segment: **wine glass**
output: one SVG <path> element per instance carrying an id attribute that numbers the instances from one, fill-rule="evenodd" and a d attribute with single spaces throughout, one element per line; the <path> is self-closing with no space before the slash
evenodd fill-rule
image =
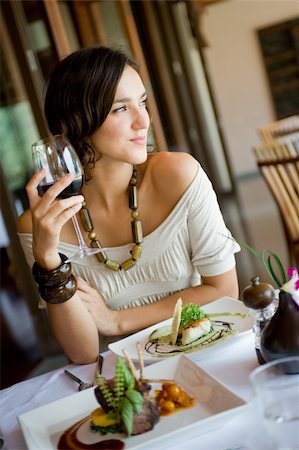
<path id="1" fill-rule="evenodd" d="M 84 183 L 84 172 L 79 158 L 73 147 L 66 137 L 62 135 L 51 136 L 34 143 L 32 147 L 33 165 L 36 172 L 43 168 L 47 170 L 45 176 L 38 186 L 38 192 L 41 197 L 58 179 L 71 172 L 75 177 L 71 184 L 64 189 L 57 197 L 62 199 L 79 194 Z M 91 248 L 87 246 L 83 238 L 79 224 L 75 214 L 72 219 L 78 240 L 79 246 L 79 252 L 67 260 L 70 261 L 81 259 L 87 256 L 94 255 L 102 250 L 99 248 Z"/>

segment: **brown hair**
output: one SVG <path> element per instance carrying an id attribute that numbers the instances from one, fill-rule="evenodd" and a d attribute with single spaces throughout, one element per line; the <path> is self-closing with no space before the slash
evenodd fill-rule
<path id="1" fill-rule="evenodd" d="M 102 125 L 111 109 L 115 96 L 116 89 L 126 64 L 138 71 L 138 65 L 121 51 L 106 47 L 93 47 L 91 48 L 84 48 L 74 52 L 58 63 L 51 74 L 47 84 L 45 100 L 45 114 L 50 132 L 54 134 L 65 134 L 76 150 L 84 168 L 87 182 L 91 177 L 92 170 L 97 159 L 94 149 L 86 140 Z"/>

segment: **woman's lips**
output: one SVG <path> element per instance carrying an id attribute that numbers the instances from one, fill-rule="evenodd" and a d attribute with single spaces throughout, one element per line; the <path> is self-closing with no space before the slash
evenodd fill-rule
<path id="1" fill-rule="evenodd" d="M 130 141 L 134 143 L 134 144 L 141 145 L 145 145 L 146 143 L 146 137 L 137 137 L 130 140 Z"/>

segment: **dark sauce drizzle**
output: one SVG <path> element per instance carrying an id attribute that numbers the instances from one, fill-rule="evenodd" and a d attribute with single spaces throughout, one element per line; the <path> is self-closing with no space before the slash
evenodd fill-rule
<path id="1" fill-rule="evenodd" d="M 156 341 L 147 341 L 144 348 L 150 354 L 162 354 L 160 355 L 166 354 L 170 355 L 172 354 L 187 353 L 185 352 L 196 350 L 196 346 L 194 345 L 196 341 L 192 343 L 192 346 L 186 348 L 186 346 L 181 348 L 181 349 L 177 346 L 169 345 L 171 344 L 160 343 Z M 231 323 L 227 322 L 219 321 L 212 321 L 220 323 L 215 323 L 216 328 L 220 324 L 225 328 L 220 328 L 212 337 L 207 339 L 200 344 L 202 349 L 207 346 L 216 344 L 218 340 L 222 339 L 225 335 L 230 335 L 232 330 Z"/>
<path id="2" fill-rule="evenodd" d="M 125 443 L 118 439 L 110 439 L 104 440 L 91 444 L 85 444 L 81 442 L 77 439 L 77 432 L 80 427 L 87 421 L 91 420 L 90 415 L 70 427 L 62 434 L 58 443 L 57 448 L 59 450 L 85 450 L 89 449 L 106 450 L 121 450 L 125 448 Z"/>

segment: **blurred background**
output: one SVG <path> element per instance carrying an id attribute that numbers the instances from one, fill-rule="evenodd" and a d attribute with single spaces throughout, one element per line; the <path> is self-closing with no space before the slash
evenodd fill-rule
<path id="1" fill-rule="evenodd" d="M 78 48 L 99 45 L 113 46 L 125 50 L 140 63 L 141 74 L 149 94 L 149 111 L 152 117 L 151 141 L 159 151 L 181 151 L 190 153 L 201 163 L 213 183 L 227 224 L 236 238 L 245 241 L 257 249 L 270 248 L 279 255 L 284 265 L 289 262 L 283 225 L 275 203 L 258 169 L 252 148 L 261 143 L 260 127 L 299 113 L 299 4 L 298 0 L 100 0 L 16 0 L 1 2 L 0 32 L 1 36 L 0 169 L 1 195 L 0 224 L 1 276 L 0 310 L 1 318 L 1 389 L 23 379 L 65 364 L 65 357 L 50 335 L 45 311 L 37 309 L 37 293 L 16 234 L 16 221 L 19 214 L 28 207 L 24 187 L 31 174 L 31 144 L 47 133 L 43 112 L 44 83 L 53 66 L 61 59 Z M 236 258 L 241 291 L 248 284 L 251 277 L 257 274 L 265 281 L 269 280 L 260 263 L 244 250 Z"/>

